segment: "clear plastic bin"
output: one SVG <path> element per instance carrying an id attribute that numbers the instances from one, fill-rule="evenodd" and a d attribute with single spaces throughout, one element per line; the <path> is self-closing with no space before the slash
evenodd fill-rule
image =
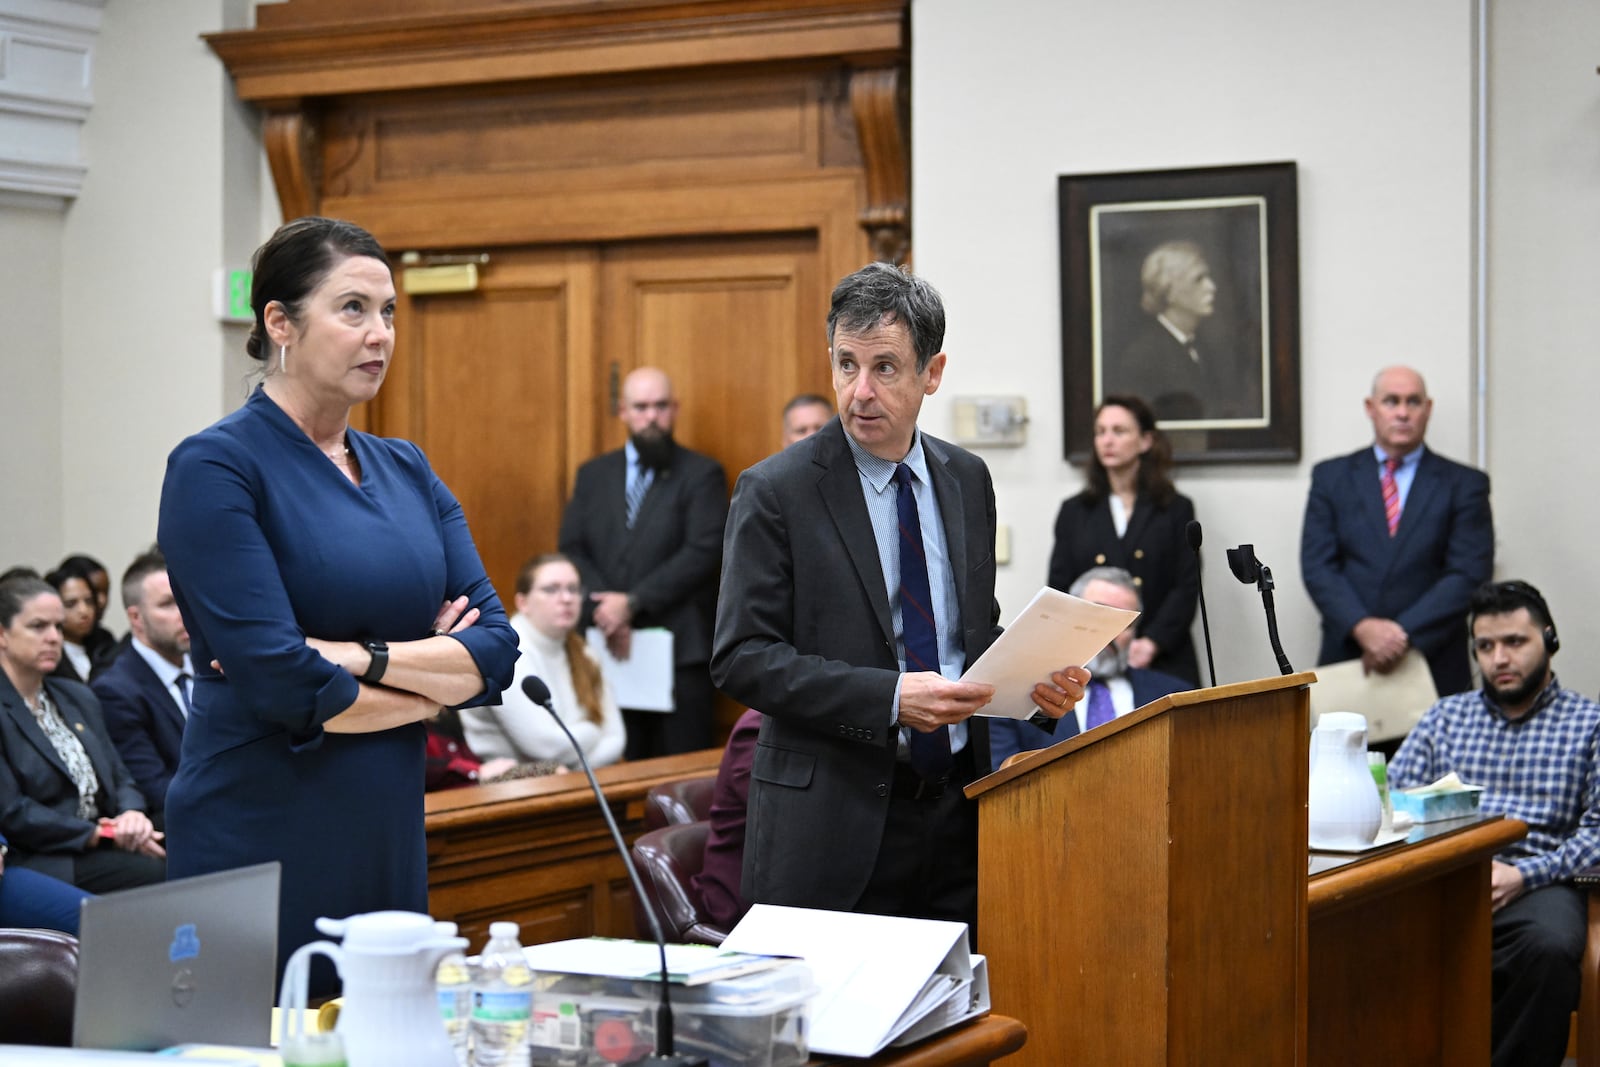
<path id="1" fill-rule="evenodd" d="M 697 986 L 671 986 L 676 1050 L 707 1056 L 713 1067 L 800 1067 L 807 1061 L 809 1004 L 816 991 L 809 967 L 796 959 L 767 970 Z M 660 986 L 650 981 L 542 972 L 536 975 L 532 1022 L 528 1030 L 533 1067 L 606 1067 L 639 1059 L 653 1050 Z"/>

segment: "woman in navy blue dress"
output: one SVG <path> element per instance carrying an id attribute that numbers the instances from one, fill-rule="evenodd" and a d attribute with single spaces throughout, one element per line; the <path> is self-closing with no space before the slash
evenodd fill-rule
<path id="1" fill-rule="evenodd" d="M 349 410 L 377 394 L 393 356 L 395 291 L 388 260 L 373 237 L 350 223 L 306 217 L 284 225 L 255 255 L 252 296 L 255 324 L 246 350 L 265 365 L 265 378 L 242 408 L 180 444 L 170 457 L 160 505 L 159 538 L 198 668 L 180 763 L 167 800 L 169 875 L 176 878 L 277 859 L 283 866 L 279 937 L 280 969 L 293 949 L 317 937 L 312 920 L 384 909 L 428 910 L 423 821 L 425 722 L 444 708 L 495 702 L 511 678 L 519 647 L 470 537 L 462 510 L 415 445 L 349 429 Z M 316 992 L 330 989 L 330 973 L 313 977 Z"/>

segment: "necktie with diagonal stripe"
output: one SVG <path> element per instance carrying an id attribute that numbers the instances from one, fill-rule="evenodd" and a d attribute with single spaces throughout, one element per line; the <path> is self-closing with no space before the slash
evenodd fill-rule
<path id="1" fill-rule="evenodd" d="M 630 530 L 635 523 L 640 506 L 653 481 L 654 470 L 641 468 L 634 472 L 634 477 L 626 487 L 625 503 L 626 507 L 626 525 Z"/>
<path id="2" fill-rule="evenodd" d="M 1389 536 L 1393 537 L 1396 533 L 1399 524 L 1401 513 L 1400 497 L 1396 478 L 1396 474 L 1403 460 L 1391 456 L 1384 459 L 1381 487 Z"/>
<path id="3" fill-rule="evenodd" d="M 938 640 L 919 516 L 912 486 L 911 470 L 903 463 L 896 467 L 894 478 L 897 488 L 900 576 L 899 597 L 907 671 L 939 671 Z M 923 778 L 939 778 L 947 773 L 952 762 L 948 727 L 941 727 L 929 733 L 909 731 L 910 766 Z"/>

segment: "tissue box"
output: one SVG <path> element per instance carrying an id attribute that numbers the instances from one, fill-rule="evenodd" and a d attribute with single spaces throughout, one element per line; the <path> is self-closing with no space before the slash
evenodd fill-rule
<path id="1" fill-rule="evenodd" d="M 677 1051 L 706 1055 L 713 1067 L 803 1067 L 808 1058 L 807 1031 L 809 1004 L 816 991 L 808 965 L 796 959 L 759 972 L 693 986 L 673 984 L 670 991 Z M 652 1051 L 660 987 L 656 982 L 591 975 L 537 973 L 529 1040 L 532 1067 L 609 1067 L 641 1058 Z"/>
<path id="2" fill-rule="evenodd" d="M 1418 795 L 1391 789 L 1390 797 L 1393 811 L 1408 813 L 1418 823 L 1433 822 L 1469 816 L 1477 812 L 1483 788 L 1479 786 L 1470 786 L 1456 791 Z"/>

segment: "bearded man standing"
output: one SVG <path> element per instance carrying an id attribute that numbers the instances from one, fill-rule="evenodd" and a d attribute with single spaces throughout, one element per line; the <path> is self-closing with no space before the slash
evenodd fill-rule
<path id="1" fill-rule="evenodd" d="M 627 659 L 634 629 L 661 627 L 671 631 L 674 641 L 674 711 L 665 714 L 623 707 L 627 736 L 626 759 L 637 759 L 692 751 L 712 746 L 712 690 L 709 671 L 723 533 L 729 506 L 724 468 L 711 458 L 678 445 L 672 436 L 679 404 L 668 376 L 656 367 L 634 369 L 623 382 L 618 414 L 629 435 L 624 447 L 592 459 L 580 468 L 560 528 L 559 547 L 579 569 L 587 595 L 583 624 L 600 628 L 614 656 Z"/>

